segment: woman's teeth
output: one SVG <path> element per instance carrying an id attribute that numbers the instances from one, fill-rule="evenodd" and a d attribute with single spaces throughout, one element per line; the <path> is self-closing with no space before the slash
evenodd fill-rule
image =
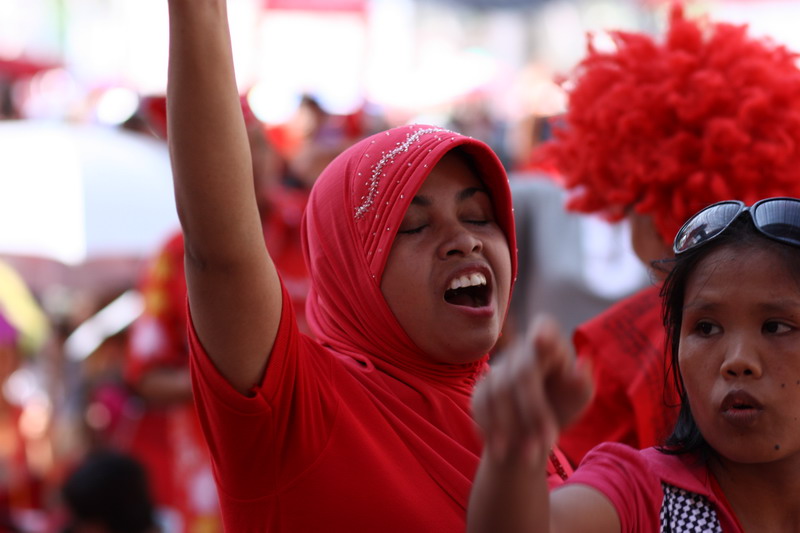
<path id="1" fill-rule="evenodd" d="M 474 274 L 461 276 L 452 280 L 447 290 L 454 290 L 462 288 L 477 286 L 484 286 L 487 284 L 487 280 L 484 274 L 480 273 L 472 273 Z"/>

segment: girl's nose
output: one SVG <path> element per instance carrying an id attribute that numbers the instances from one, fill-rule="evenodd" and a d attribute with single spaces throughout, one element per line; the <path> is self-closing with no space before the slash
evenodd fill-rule
<path id="1" fill-rule="evenodd" d="M 734 342 L 728 349 L 720 368 L 720 373 L 725 377 L 729 379 L 747 377 L 760 378 L 762 373 L 761 362 L 755 349 L 743 342 Z"/>

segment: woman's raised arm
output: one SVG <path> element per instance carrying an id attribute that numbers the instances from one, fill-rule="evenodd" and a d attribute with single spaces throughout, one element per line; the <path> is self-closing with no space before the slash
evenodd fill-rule
<path id="1" fill-rule="evenodd" d="M 261 378 L 274 341 L 281 313 L 281 290 L 277 273 L 266 249 L 255 197 L 251 156 L 235 78 L 227 16 L 226 0 L 169 0 L 170 35 L 167 101 L 168 137 L 172 161 L 176 202 L 185 240 L 186 274 L 192 320 L 199 339 L 219 370 L 237 390 L 245 393 Z"/>

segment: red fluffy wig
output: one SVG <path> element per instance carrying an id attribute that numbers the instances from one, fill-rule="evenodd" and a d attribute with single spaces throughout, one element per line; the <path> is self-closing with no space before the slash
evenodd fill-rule
<path id="1" fill-rule="evenodd" d="M 571 194 L 567 206 L 572 210 L 601 214 L 611 220 L 619 220 L 631 211 L 651 215 L 665 243 L 670 243 L 683 221 L 700 208 L 720 200 L 735 198 L 750 203 L 769 196 L 800 196 L 800 72 L 796 64 L 798 55 L 769 40 L 747 37 L 746 27 L 687 20 L 680 5 L 672 7 L 668 32 L 662 45 L 642 33 L 613 32 L 617 50 L 611 53 L 600 52 L 589 43 L 587 56 L 576 68 L 567 112 L 555 129 L 555 140 L 543 145 L 539 157 L 554 165 Z"/>

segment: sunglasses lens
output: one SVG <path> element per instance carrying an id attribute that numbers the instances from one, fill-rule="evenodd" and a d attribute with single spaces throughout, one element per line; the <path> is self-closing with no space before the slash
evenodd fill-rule
<path id="1" fill-rule="evenodd" d="M 788 199 L 774 199 L 758 204 L 751 214 L 756 225 L 764 233 L 779 240 L 800 246 L 800 201 Z"/>
<path id="2" fill-rule="evenodd" d="M 686 251 L 701 243 L 713 238 L 723 231 L 741 212 L 742 206 L 739 202 L 723 202 L 713 205 L 698 213 L 686 223 L 676 236 L 674 247 L 674 253 L 680 253 Z"/>

